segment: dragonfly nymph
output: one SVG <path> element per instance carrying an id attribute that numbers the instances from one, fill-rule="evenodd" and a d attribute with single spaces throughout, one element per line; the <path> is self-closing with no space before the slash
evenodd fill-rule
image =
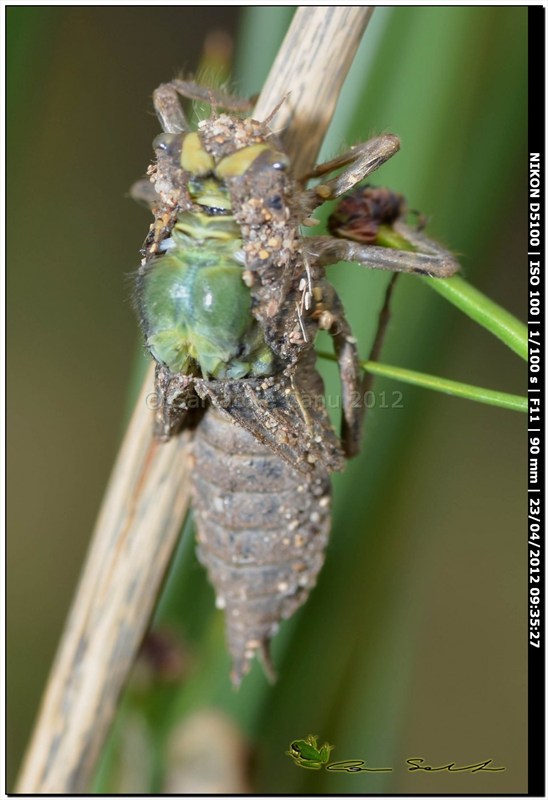
<path id="1" fill-rule="evenodd" d="M 133 194 L 147 200 L 154 214 L 137 280 L 137 303 L 147 348 L 156 362 L 156 435 L 165 441 L 187 426 L 194 425 L 193 507 L 197 531 L 198 555 L 214 587 L 218 606 L 224 609 L 234 685 L 238 685 L 258 653 L 269 676 L 273 674 L 268 647 L 282 620 L 289 617 L 305 602 L 322 565 L 330 528 L 330 473 L 343 469 L 346 459 L 358 453 L 363 418 L 365 382 L 359 365 L 357 348 L 340 299 L 325 277 L 324 266 L 340 260 L 357 261 L 368 267 L 445 277 L 459 269 L 452 255 L 422 233 L 405 225 L 397 209 L 390 223 L 411 245 L 408 251 L 330 236 L 302 236 L 301 228 L 324 201 L 338 199 L 398 151 L 400 141 L 390 133 L 376 137 L 312 171 L 302 179 L 292 175 L 290 161 L 279 138 L 263 123 L 245 115 L 245 102 L 184 81 L 175 80 L 156 89 L 153 103 L 164 132 L 154 142 L 156 158 L 149 170 L 150 184 L 139 183 Z M 323 385 L 315 366 L 314 339 L 321 328 L 331 334 L 341 378 L 342 429 L 339 437 L 332 428 L 323 401 Z M 178 96 L 209 102 L 214 113 L 191 130 Z M 313 189 L 305 188 L 310 177 L 323 179 Z M 341 168 L 335 177 L 322 178 Z"/>

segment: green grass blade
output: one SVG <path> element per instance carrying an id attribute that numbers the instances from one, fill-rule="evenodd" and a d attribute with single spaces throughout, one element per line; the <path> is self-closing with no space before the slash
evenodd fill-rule
<path id="1" fill-rule="evenodd" d="M 523 412 L 527 412 L 527 398 L 522 396 L 476 386 L 390 365 L 372 361 L 361 361 L 360 366 L 369 373 L 447 394 L 506 409 Z M 332 353 L 318 352 L 319 357 L 335 361 L 336 357 Z"/>
<path id="2" fill-rule="evenodd" d="M 479 324 L 502 341 L 523 359 L 527 361 L 528 351 L 528 339 L 526 326 L 511 314 L 458 276 L 449 279 L 443 280 L 426 277 L 422 279 L 425 283 Z"/>
<path id="3" fill-rule="evenodd" d="M 362 368 L 373 374 L 394 379 L 403 382 L 462 398 L 511 410 L 523 412 L 527 412 L 527 397 L 508 393 L 467 384 L 389 365 L 366 361 L 361 363 Z"/>

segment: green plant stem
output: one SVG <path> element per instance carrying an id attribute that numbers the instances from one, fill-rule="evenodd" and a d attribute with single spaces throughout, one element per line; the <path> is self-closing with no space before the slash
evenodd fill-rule
<path id="1" fill-rule="evenodd" d="M 458 275 L 444 280 L 426 277 L 421 279 L 425 283 L 479 324 L 497 337 L 524 360 L 528 358 L 528 344 L 527 327 L 510 313 L 484 295 Z"/>
<path id="2" fill-rule="evenodd" d="M 527 398 L 522 396 L 475 386 L 389 365 L 371 361 L 361 361 L 360 365 L 364 370 L 374 374 L 458 397 L 515 411 L 526 412 L 527 408 Z M 320 357 L 335 361 L 337 357 L 333 354 L 324 352 L 317 352 Z"/>

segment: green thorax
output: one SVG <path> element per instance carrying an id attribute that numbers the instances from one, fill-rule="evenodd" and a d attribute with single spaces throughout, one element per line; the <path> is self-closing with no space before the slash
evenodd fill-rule
<path id="1" fill-rule="evenodd" d="M 165 255 L 154 261 L 143 277 L 140 296 L 148 347 L 157 361 L 166 365 L 173 373 L 200 374 L 204 377 L 233 378 L 271 374 L 274 356 L 266 344 L 260 327 L 251 312 L 251 294 L 243 279 L 241 232 L 231 213 L 230 198 L 222 180 L 210 177 L 189 181 L 189 191 L 194 202 L 194 210 L 182 212 L 178 217 Z"/>

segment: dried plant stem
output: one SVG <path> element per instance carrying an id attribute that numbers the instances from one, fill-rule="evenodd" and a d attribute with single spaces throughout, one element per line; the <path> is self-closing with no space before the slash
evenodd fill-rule
<path id="1" fill-rule="evenodd" d="M 189 436 L 177 437 L 164 446 L 152 441 L 150 412 L 145 399 L 153 390 L 150 371 L 137 404 L 114 469 L 98 520 L 84 569 L 47 687 L 39 717 L 17 790 L 22 793 L 70 793 L 84 790 L 113 717 L 118 698 L 152 612 L 157 593 L 175 547 L 188 505 Z"/>
<path id="2" fill-rule="evenodd" d="M 295 175 L 303 174 L 311 168 L 315 161 L 334 112 L 341 88 L 373 11 L 373 7 L 300 7 L 297 11 L 257 103 L 254 114 L 258 120 L 268 116 L 280 101 L 284 100 L 273 120 L 272 127 L 283 131 L 284 144 L 292 159 L 292 167 Z"/>
<path id="3" fill-rule="evenodd" d="M 98 520 L 82 576 L 48 682 L 31 742 L 15 792 L 68 794 L 85 791 L 115 713 L 117 702 L 150 618 L 189 505 L 189 437 L 186 433 L 161 446 L 151 439 L 152 421 L 146 398 L 152 391 L 152 375 L 149 371 L 120 452 Z M 301 7 L 296 13 L 253 116 L 264 119 L 285 96 L 286 100 L 275 117 L 276 128 L 283 128 L 287 148 L 301 173 L 312 166 L 334 111 L 337 98 L 372 10 L 366 7 Z"/>

